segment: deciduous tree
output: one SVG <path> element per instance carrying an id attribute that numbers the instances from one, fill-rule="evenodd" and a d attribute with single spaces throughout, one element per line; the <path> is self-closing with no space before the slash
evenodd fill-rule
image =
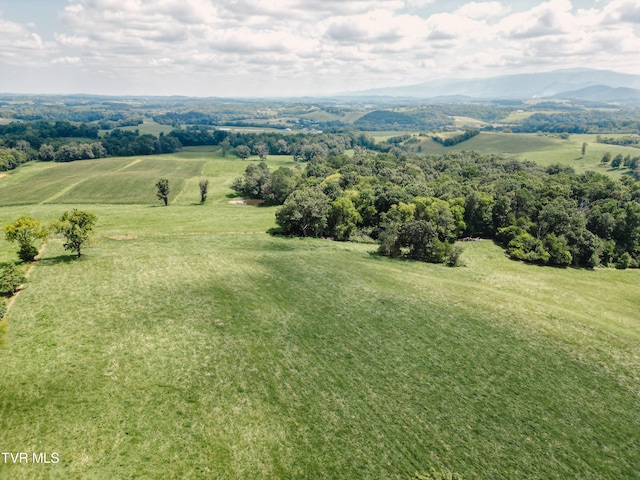
<path id="1" fill-rule="evenodd" d="M 321 236 L 324 232 L 327 226 L 327 211 L 329 204 L 329 199 L 322 191 L 317 188 L 306 188 L 297 190 L 288 196 L 283 206 L 276 214 L 276 221 L 286 234 L 301 236 Z"/>
<path id="2" fill-rule="evenodd" d="M 47 238 L 49 234 L 48 229 L 44 226 L 35 218 L 28 216 L 22 216 L 12 223 L 4 226 L 5 238 L 11 242 L 17 242 L 19 246 L 18 257 L 25 262 L 30 262 L 34 260 L 38 253 L 35 243 L 39 240 L 43 240 Z"/>
<path id="3" fill-rule="evenodd" d="M 74 209 L 70 212 L 66 211 L 54 225 L 56 233 L 63 235 L 67 242 L 62 246 L 67 250 L 76 252 L 79 259 L 82 254 L 81 249 L 88 241 L 94 230 L 95 223 L 97 222 L 97 217 L 92 213 Z"/>
<path id="4" fill-rule="evenodd" d="M 164 201 L 164 205 L 167 206 L 168 204 L 168 197 L 170 192 L 169 183 L 168 179 L 162 178 L 156 183 L 157 191 L 157 196 L 159 199 Z"/>
<path id="5" fill-rule="evenodd" d="M 209 183 L 208 179 L 203 179 L 199 181 L 200 197 L 200 204 L 204 204 L 206 200 L 208 192 L 208 187 Z"/>

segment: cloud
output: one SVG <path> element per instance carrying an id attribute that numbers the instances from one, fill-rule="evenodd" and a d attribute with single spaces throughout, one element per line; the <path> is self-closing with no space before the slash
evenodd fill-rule
<path id="1" fill-rule="evenodd" d="M 637 1 L 621 0 L 616 0 L 608 3 L 603 10 L 604 16 L 603 23 L 609 25 L 619 23 L 640 23 L 640 5 Z"/>
<path id="2" fill-rule="evenodd" d="M 571 15 L 572 5 L 569 0 L 550 0 L 539 5 L 527 11 L 513 14 L 505 18 L 500 22 L 499 29 L 504 36 L 516 39 L 523 39 L 562 34 L 566 33 L 572 30 L 573 16 Z"/>
<path id="3" fill-rule="evenodd" d="M 501 2 L 496 1 L 482 2 L 477 2 L 473 1 L 460 7 L 452 13 L 462 16 L 474 19 L 485 19 L 504 16 L 509 10 L 509 8 L 504 6 Z"/>
<path id="4" fill-rule="evenodd" d="M 32 24 L 11 22 L 0 15 L 0 65 L 46 65 L 73 78 L 83 71 L 97 85 L 109 78 L 112 85 L 148 85 L 171 93 L 206 94 L 213 87 L 218 95 L 263 92 L 312 93 L 311 87 L 323 92 L 419 82 L 438 76 L 483 76 L 513 72 L 590 65 L 640 72 L 640 59 L 636 59 L 639 43 L 640 3 L 636 0 L 586 1 L 562 0 L 507 2 L 501 0 L 442 2 L 431 0 L 69 0 L 59 14 L 64 29 L 44 34 Z M 184 90 L 197 85 L 203 86 L 198 91 Z"/>
<path id="5" fill-rule="evenodd" d="M 73 65 L 77 64 L 81 62 L 81 59 L 78 57 L 59 57 L 52 60 L 51 59 L 51 64 L 56 65 Z"/>
<path id="6" fill-rule="evenodd" d="M 52 54 L 55 50 L 55 44 L 44 41 L 40 35 L 33 31 L 35 25 L 26 25 L 10 21 L 4 18 L 0 12 L 0 41 L 0 57 L 5 62 L 21 65 L 34 63 L 38 64 L 47 56 Z"/>

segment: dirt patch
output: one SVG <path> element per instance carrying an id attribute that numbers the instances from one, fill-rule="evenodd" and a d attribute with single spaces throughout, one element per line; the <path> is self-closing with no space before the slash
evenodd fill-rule
<path id="1" fill-rule="evenodd" d="M 9 176 L 5 173 L 0 173 L 0 179 Z"/>
<path id="2" fill-rule="evenodd" d="M 263 205 L 266 201 L 259 199 L 244 199 L 240 200 L 233 200 L 228 203 L 249 206 L 259 206 Z"/>

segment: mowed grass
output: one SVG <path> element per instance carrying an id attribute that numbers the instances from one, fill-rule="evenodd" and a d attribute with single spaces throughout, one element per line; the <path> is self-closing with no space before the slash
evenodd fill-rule
<path id="1" fill-rule="evenodd" d="M 640 475 L 640 300 L 640 271 L 546 269 L 508 260 L 501 249 L 487 241 L 465 244 L 464 269 L 377 257 L 371 245 L 273 237 L 263 233 L 272 226 L 275 209 L 229 205 L 228 184 L 247 164 L 204 150 L 157 158 L 161 165 L 201 159 L 204 168 L 184 181 L 184 188 L 169 207 L 161 207 L 156 199 L 134 205 L 90 203 L 99 192 L 87 192 L 86 203 L 73 204 L 99 215 L 98 233 L 83 259 L 76 260 L 62 249 L 60 239 L 52 239 L 7 317 L 10 326 L 8 346 L 0 352 L 0 445 L 4 452 L 58 452 L 61 460 L 57 465 L 0 464 L 0 478 L 406 478 L 431 466 L 452 468 L 467 479 L 502 478 L 634 478 Z M 50 220 L 72 205 L 55 203 L 20 205 L 18 194 L 5 200 L 0 190 L 0 221 L 3 225 L 23 213 Z M 200 173 L 211 180 L 213 193 L 206 205 L 197 205 Z M 18 172 L 6 179 L 10 184 L 29 181 Z M 290 162 L 271 156 L 272 167 Z M 2 240 L 0 255 L 14 251 Z"/>

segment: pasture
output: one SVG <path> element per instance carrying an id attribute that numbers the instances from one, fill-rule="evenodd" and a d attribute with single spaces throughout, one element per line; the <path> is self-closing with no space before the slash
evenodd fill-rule
<path id="1" fill-rule="evenodd" d="M 520 160 L 529 160 L 545 166 L 558 163 L 571 166 L 578 173 L 590 170 L 607 174 L 617 178 L 627 172 L 627 168 L 613 169 L 608 165 L 601 165 L 601 159 L 605 152 L 609 152 L 614 156 L 618 154 L 636 156 L 640 156 L 640 149 L 629 146 L 619 146 L 596 143 L 596 135 L 585 134 L 579 135 L 572 135 L 566 140 L 552 134 L 523 134 L 488 132 L 481 132 L 479 135 L 453 146 L 445 147 L 427 137 L 422 138 L 419 144 L 412 146 L 414 150 L 419 145 L 422 152 L 429 154 L 442 154 L 453 151 L 476 151 L 514 157 Z M 583 142 L 587 143 L 586 153 L 583 158 L 581 151 Z"/>
<path id="2" fill-rule="evenodd" d="M 74 206 L 98 215 L 97 235 L 80 261 L 63 251 L 60 239 L 51 239 L 7 317 L 9 324 L 8 346 L 0 351 L 0 444 L 3 452 L 58 452 L 59 464 L 0 464 L 0 478 L 22 479 L 57 478 L 403 478 L 433 466 L 450 468 L 468 479 L 501 478 L 634 478 L 640 474 L 640 271 L 557 269 L 527 265 L 507 259 L 502 250 L 488 241 L 466 243 L 463 269 L 377 257 L 372 245 L 269 236 L 265 232 L 274 225 L 275 208 L 231 205 L 229 185 L 248 163 L 207 148 L 195 148 L 157 157 L 101 159 L 67 164 L 28 164 L 0 180 L 0 225 L 27 213 L 48 222 Z M 172 189 L 168 208 L 155 198 L 155 182 L 161 175 L 169 178 Z M 199 206 L 198 179 L 210 179 L 209 200 Z M 15 247 L 0 239 L 0 260 L 15 259 Z M 294 165 L 290 157 L 269 157 L 269 166 Z"/>

